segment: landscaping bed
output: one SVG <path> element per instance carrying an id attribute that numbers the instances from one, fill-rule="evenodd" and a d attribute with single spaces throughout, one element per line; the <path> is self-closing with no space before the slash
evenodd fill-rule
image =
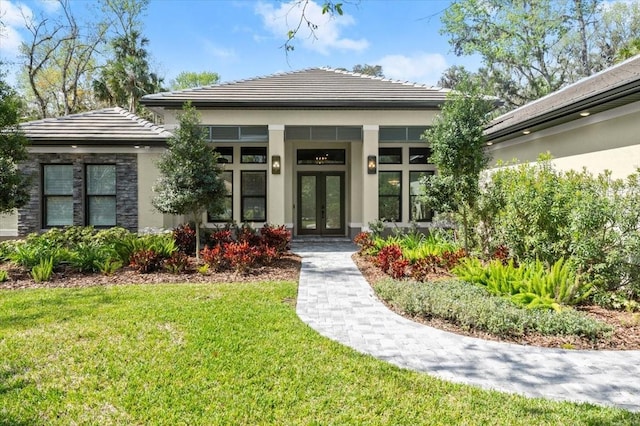
<path id="1" fill-rule="evenodd" d="M 629 312 L 612 310 L 593 305 L 576 307 L 575 309 L 584 313 L 590 317 L 610 325 L 613 329 L 611 335 L 594 340 L 577 336 L 546 336 L 539 333 L 528 332 L 520 336 L 514 336 L 496 335 L 479 330 L 466 328 L 449 321 L 430 316 L 411 316 L 389 303 L 384 303 L 398 313 L 420 323 L 454 333 L 490 340 L 535 346 L 555 348 L 576 349 L 615 350 L 640 350 L 640 313 Z M 390 277 L 374 265 L 370 257 L 355 253 L 353 259 L 367 281 L 372 285 Z M 443 273 L 435 273 L 428 277 L 428 281 L 451 278 L 451 274 Z"/>

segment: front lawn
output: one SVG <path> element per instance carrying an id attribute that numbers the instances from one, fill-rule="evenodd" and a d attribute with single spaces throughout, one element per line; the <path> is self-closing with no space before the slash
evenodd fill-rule
<path id="1" fill-rule="evenodd" d="M 148 285 L 9 291 L 0 291 L 0 425 L 77 424 L 358 424 L 525 424 L 639 424 L 640 415 L 609 408 L 524 398 L 441 381 L 424 374 L 403 370 L 325 339 L 300 321 L 295 313 L 296 284 L 292 282 L 265 283 Z"/>

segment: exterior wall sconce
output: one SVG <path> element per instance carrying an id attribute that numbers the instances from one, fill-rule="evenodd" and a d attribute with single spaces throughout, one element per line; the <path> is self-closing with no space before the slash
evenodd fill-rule
<path id="1" fill-rule="evenodd" d="M 369 155 L 367 158 L 367 166 L 368 174 L 376 174 L 377 170 L 377 160 L 375 155 Z"/>
<path id="2" fill-rule="evenodd" d="M 278 155 L 273 155 L 271 160 L 271 168 L 272 174 L 280 174 L 281 172 L 281 157 Z"/>

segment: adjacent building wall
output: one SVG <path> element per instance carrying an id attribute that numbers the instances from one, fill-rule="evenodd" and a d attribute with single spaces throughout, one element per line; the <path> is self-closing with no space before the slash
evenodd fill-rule
<path id="1" fill-rule="evenodd" d="M 607 169 L 612 171 L 614 177 L 619 178 L 626 177 L 640 167 L 640 103 L 635 103 L 586 117 L 576 121 L 494 145 L 489 150 L 494 160 L 511 161 L 515 159 L 521 162 L 535 162 L 540 153 L 550 152 L 554 159 L 554 165 L 563 170 L 575 169 L 579 170 L 585 167 L 595 175 Z"/>

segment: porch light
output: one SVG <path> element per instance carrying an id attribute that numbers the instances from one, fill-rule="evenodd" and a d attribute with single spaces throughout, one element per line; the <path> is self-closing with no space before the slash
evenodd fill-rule
<path id="1" fill-rule="evenodd" d="M 278 155 L 273 155 L 272 158 L 271 164 L 271 168 L 272 174 L 280 174 L 281 172 L 281 157 Z"/>
<path id="2" fill-rule="evenodd" d="M 377 160 L 375 155 L 369 155 L 367 161 L 367 166 L 368 174 L 376 174 L 377 170 Z"/>

